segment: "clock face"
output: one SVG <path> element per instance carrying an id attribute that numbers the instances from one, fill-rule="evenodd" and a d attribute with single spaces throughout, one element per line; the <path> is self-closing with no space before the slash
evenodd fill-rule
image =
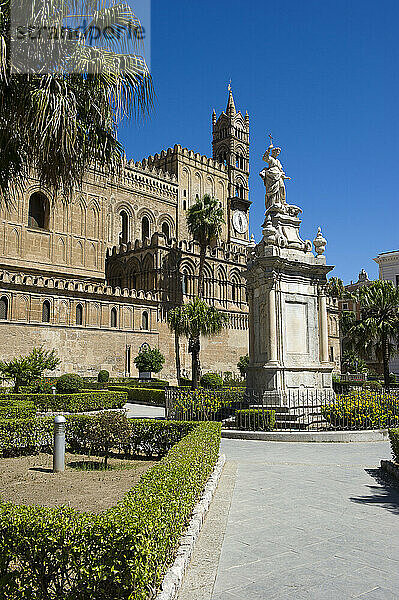
<path id="1" fill-rule="evenodd" d="M 246 232 L 248 228 L 248 221 L 247 217 L 245 213 L 241 211 L 235 211 L 233 214 L 233 219 L 232 217 L 233 225 L 234 229 L 239 233 L 242 234 L 246 233 Z"/>

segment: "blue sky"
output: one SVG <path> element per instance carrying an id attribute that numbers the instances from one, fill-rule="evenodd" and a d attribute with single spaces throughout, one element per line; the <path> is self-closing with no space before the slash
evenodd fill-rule
<path id="1" fill-rule="evenodd" d="M 154 111 L 145 121 L 123 125 L 120 131 L 128 156 L 137 160 L 178 143 L 211 157 L 211 114 L 214 107 L 218 115 L 226 107 L 228 82 L 231 77 L 237 110 L 249 111 L 251 122 L 251 231 L 260 239 L 264 208 L 264 189 L 259 173 L 263 166 L 261 157 L 267 146 L 267 132 L 272 131 L 276 144 L 282 147 L 281 161 L 292 181 L 287 183 L 287 201 L 303 208 L 302 238 L 313 239 L 319 225 L 328 241 L 326 254 L 328 263 L 335 266 L 333 273 L 349 283 L 364 266 L 370 277 L 377 277 L 377 266 L 372 259 L 380 252 L 398 249 L 398 213 L 399 171 L 397 167 L 399 110 L 398 51 L 399 3 L 389 0 L 377 3 L 368 0 L 284 1 L 271 3 L 257 0 L 152 1 L 151 66 L 157 97 Z"/>

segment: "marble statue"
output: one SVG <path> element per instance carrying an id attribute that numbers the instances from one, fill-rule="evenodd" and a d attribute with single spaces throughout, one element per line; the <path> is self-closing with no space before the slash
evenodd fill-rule
<path id="1" fill-rule="evenodd" d="M 265 202 L 267 211 L 272 205 L 287 205 L 286 199 L 285 180 L 290 180 L 291 178 L 286 175 L 284 171 L 281 163 L 278 157 L 281 152 L 281 148 L 273 146 L 271 133 L 270 136 L 271 143 L 263 156 L 263 160 L 269 165 L 259 173 L 264 183 L 266 190 Z"/>

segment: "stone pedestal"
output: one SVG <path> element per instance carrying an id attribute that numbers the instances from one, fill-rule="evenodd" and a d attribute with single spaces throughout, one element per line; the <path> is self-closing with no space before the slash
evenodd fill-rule
<path id="1" fill-rule="evenodd" d="M 263 393 L 265 399 L 272 398 L 274 403 L 285 404 L 291 392 L 317 393 L 332 392 L 332 373 L 333 365 L 329 363 L 328 348 L 327 300 L 325 294 L 326 275 L 333 267 L 327 266 L 323 253 L 326 243 L 320 231 L 314 242 L 317 257 L 312 252 L 312 242 L 301 240 L 299 233 L 300 221 L 298 216 L 301 211 L 298 207 L 280 204 L 271 206 L 267 211 L 263 230 L 263 240 L 251 251 L 246 274 L 249 306 L 250 358 L 247 381 L 247 387 Z"/>

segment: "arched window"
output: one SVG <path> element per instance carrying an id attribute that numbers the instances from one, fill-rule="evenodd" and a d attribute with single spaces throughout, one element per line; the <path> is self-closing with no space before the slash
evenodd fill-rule
<path id="1" fill-rule="evenodd" d="M 117 326 L 117 311 L 115 307 L 111 309 L 111 323 L 110 323 L 112 328 L 116 328 Z"/>
<path id="2" fill-rule="evenodd" d="M 45 195 L 39 192 L 36 192 L 30 197 L 29 202 L 28 226 L 33 228 L 44 229 L 48 230 L 49 226 L 49 204 L 48 200 Z"/>
<path id="3" fill-rule="evenodd" d="M 83 323 L 83 309 L 81 304 L 78 304 L 76 307 L 76 325 L 82 325 Z"/>
<path id="4" fill-rule="evenodd" d="M 234 282 L 233 281 L 231 290 L 232 294 L 232 302 L 235 302 L 236 300 L 236 286 Z"/>
<path id="5" fill-rule="evenodd" d="M 188 293 L 188 276 L 187 271 L 183 271 L 182 276 L 182 293 L 183 295 L 187 295 Z"/>
<path id="6" fill-rule="evenodd" d="M 46 300 L 43 304 L 42 309 L 42 322 L 48 323 L 49 321 L 50 323 L 50 302 Z"/>
<path id="7" fill-rule="evenodd" d="M 145 330 L 149 330 L 149 317 L 148 312 L 144 311 L 142 314 L 142 329 Z"/>
<path id="8" fill-rule="evenodd" d="M 162 232 L 166 237 L 167 240 L 171 239 L 170 238 L 170 228 L 168 223 L 166 222 L 165 221 L 162 225 Z"/>
<path id="9" fill-rule="evenodd" d="M 7 320 L 8 318 L 8 298 L 6 297 L 2 297 L 0 300 L 0 320 Z"/>
<path id="10" fill-rule="evenodd" d="M 133 289 L 137 289 L 137 277 L 134 273 L 131 278 L 131 288 Z"/>
<path id="11" fill-rule="evenodd" d="M 150 226 L 148 217 L 144 216 L 142 219 L 142 241 L 146 240 L 145 239 L 150 237 Z"/>
<path id="12" fill-rule="evenodd" d="M 128 215 L 125 210 L 120 213 L 121 220 L 121 224 L 120 243 L 126 244 L 129 240 L 129 219 Z"/>

